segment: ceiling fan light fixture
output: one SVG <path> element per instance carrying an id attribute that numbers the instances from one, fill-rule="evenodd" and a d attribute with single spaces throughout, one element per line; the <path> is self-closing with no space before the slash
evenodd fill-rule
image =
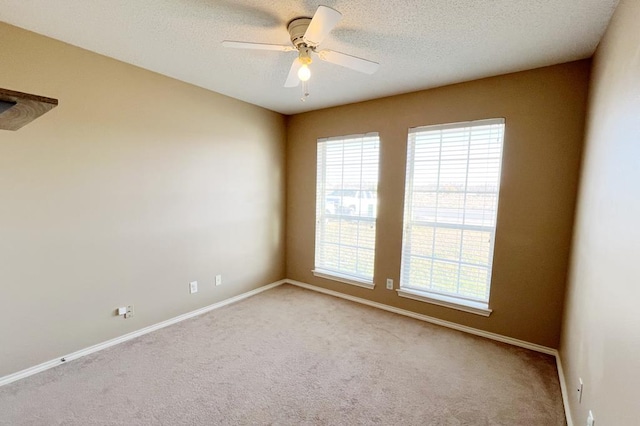
<path id="1" fill-rule="evenodd" d="M 311 54 L 312 50 L 308 47 L 303 45 L 299 49 L 299 60 L 302 64 L 307 65 L 311 64 L 312 62 Z"/>
<path id="2" fill-rule="evenodd" d="M 298 77 L 302 82 L 306 82 L 310 79 L 311 73 L 309 66 L 312 62 L 311 53 L 312 49 L 303 44 L 299 48 L 299 56 L 298 60 L 301 65 L 297 73 Z"/>
<path id="3" fill-rule="evenodd" d="M 304 96 L 308 96 L 308 91 L 305 84 L 311 77 L 309 66 L 312 62 L 312 54 L 316 54 L 324 61 L 367 74 L 373 74 L 379 67 L 378 63 L 339 52 L 328 50 L 317 50 L 320 44 L 338 23 L 342 17 L 341 13 L 329 7 L 320 5 L 312 18 L 306 17 L 295 18 L 288 23 L 287 27 L 292 45 L 284 45 L 226 40 L 222 42 L 223 46 L 231 48 L 269 50 L 285 52 L 298 51 L 298 57 L 293 61 L 284 84 L 286 88 L 299 87 L 301 80 L 303 84 Z"/>
<path id="4" fill-rule="evenodd" d="M 311 72 L 310 69 L 307 64 L 303 64 L 298 71 L 298 77 L 301 81 L 305 82 L 309 80 L 311 76 Z"/>

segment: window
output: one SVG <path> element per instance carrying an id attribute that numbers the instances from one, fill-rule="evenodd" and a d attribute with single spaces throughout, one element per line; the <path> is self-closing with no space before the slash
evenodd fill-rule
<path id="1" fill-rule="evenodd" d="M 373 289 L 373 278 L 375 251 L 379 149 L 379 138 L 377 133 L 369 133 L 364 135 L 319 139 L 317 146 L 316 226 L 315 266 L 314 275 Z"/>
<path id="2" fill-rule="evenodd" d="M 487 316 L 492 312 L 488 308 L 498 201 L 504 131 L 504 118 L 415 128 L 409 130 L 401 275 L 399 295 L 443 305 Z"/>

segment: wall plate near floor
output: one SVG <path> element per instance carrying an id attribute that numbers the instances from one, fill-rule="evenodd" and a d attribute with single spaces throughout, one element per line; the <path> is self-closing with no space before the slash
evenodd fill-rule
<path id="1" fill-rule="evenodd" d="M 198 292 L 198 285 L 197 281 L 194 281 L 190 282 L 190 288 L 189 286 L 190 292 L 190 294 L 193 294 Z"/>
<path id="2" fill-rule="evenodd" d="M 134 314 L 134 310 L 133 305 L 127 305 L 129 306 L 121 307 L 117 308 L 115 312 L 117 316 L 121 316 L 125 318 L 126 319 L 131 318 Z"/>
<path id="3" fill-rule="evenodd" d="M 130 318 L 134 316 L 134 306 L 132 305 L 128 305 L 126 308 L 126 312 L 124 316 L 126 319 Z"/>
<path id="4" fill-rule="evenodd" d="M 222 284 L 222 275 L 216 275 L 215 278 L 215 285 L 218 286 Z"/>
<path id="5" fill-rule="evenodd" d="M 582 400 L 583 390 L 583 382 L 581 378 L 579 378 L 579 382 L 577 390 L 578 394 L 578 401 L 580 404 Z"/>

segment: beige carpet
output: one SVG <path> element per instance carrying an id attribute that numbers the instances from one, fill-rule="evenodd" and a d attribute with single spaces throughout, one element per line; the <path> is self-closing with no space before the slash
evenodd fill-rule
<path id="1" fill-rule="evenodd" d="M 141 337 L 0 388 L 0 425 L 218 425 L 276 424 L 281 425 L 565 425 L 565 420 L 555 362 L 552 357 L 469 335 L 306 290 L 284 285 L 243 301 Z"/>

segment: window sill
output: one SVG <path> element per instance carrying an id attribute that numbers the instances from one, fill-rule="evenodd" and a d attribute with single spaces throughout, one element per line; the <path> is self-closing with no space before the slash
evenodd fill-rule
<path id="1" fill-rule="evenodd" d="M 487 303 L 463 300 L 453 297 L 412 289 L 401 289 L 396 290 L 399 296 L 411 299 L 433 304 L 450 308 L 487 317 L 489 317 L 492 312 Z"/>
<path id="2" fill-rule="evenodd" d="M 370 289 L 374 289 L 375 285 L 372 281 L 361 280 L 356 278 L 343 275 L 333 272 L 326 271 L 320 270 L 311 270 L 314 276 L 343 283 L 365 288 Z"/>

